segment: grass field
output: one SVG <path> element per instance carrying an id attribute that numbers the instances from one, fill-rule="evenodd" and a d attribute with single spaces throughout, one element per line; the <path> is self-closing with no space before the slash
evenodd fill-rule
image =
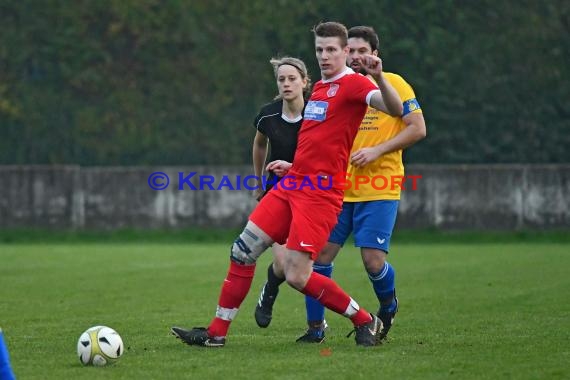
<path id="1" fill-rule="evenodd" d="M 206 325 L 214 313 L 220 285 L 228 266 L 228 244 L 146 244 L 108 243 L 0 244 L 0 323 L 9 347 L 14 371 L 19 379 L 180 379 L 184 378 L 269 379 L 443 379 L 570 379 L 570 245 L 566 243 L 526 242 L 476 245 L 459 243 L 393 244 L 390 261 L 396 268 L 400 310 L 388 343 L 374 348 L 355 347 L 353 338 L 344 338 L 352 327 L 347 320 L 331 313 L 327 314 L 330 329 L 323 345 L 301 345 L 293 342 L 304 330 L 304 301 L 300 295 L 288 287 L 283 287 L 272 324 L 268 329 L 257 329 L 252 312 L 270 259 L 267 254 L 261 259 L 252 289 L 231 329 L 228 343 L 224 349 L 208 349 L 185 346 L 168 334 L 170 325 L 197 326 Z M 83 367 L 76 356 L 76 341 L 83 330 L 98 323 L 115 328 L 124 338 L 126 353 L 114 366 L 102 368 Z M 337 261 L 334 276 L 345 289 L 365 307 L 376 311 L 377 304 L 356 249 L 346 248 Z"/>

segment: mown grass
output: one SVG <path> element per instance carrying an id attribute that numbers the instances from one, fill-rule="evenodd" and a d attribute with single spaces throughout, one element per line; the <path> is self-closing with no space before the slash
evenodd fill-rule
<path id="1" fill-rule="evenodd" d="M 396 241 L 389 258 L 397 271 L 397 285 L 401 308 L 388 343 L 369 349 L 354 346 L 354 340 L 345 338 L 352 325 L 342 317 L 328 312 L 327 319 L 331 327 L 323 345 L 301 345 L 293 342 L 304 330 L 304 300 L 298 293 L 284 286 L 276 306 L 274 319 L 269 329 L 258 329 L 253 318 L 253 309 L 271 257 L 268 253 L 261 258 L 252 289 L 231 329 L 227 345 L 222 349 L 207 349 L 185 346 L 168 334 L 170 325 L 198 326 L 207 324 L 213 315 L 221 283 L 227 271 L 229 244 L 89 242 L 0 244 L 0 325 L 3 329 L 17 377 L 23 379 L 180 379 L 185 378 L 272 379 L 356 379 L 360 378 L 435 379 L 562 379 L 570 377 L 567 364 L 570 358 L 569 333 L 570 245 L 563 242 L 516 242 L 509 240 L 499 243 L 476 244 L 468 239 L 463 243 L 452 241 L 421 243 Z M 114 366 L 102 368 L 83 367 L 76 356 L 76 341 L 83 330 L 98 323 L 115 328 L 124 338 L 126 353 Z M 337 260 L 334 277 L 363 306 L 374 311 L 377 305 L 357 251 L 347 246 Z"/>

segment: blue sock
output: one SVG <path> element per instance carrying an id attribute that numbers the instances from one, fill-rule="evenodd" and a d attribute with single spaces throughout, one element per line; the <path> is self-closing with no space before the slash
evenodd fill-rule
<path id="1" fill-rule="evenodd" d="M 2 331 L 0 328 L 0 379 L 5 380 L 14 380 L 15 378 L 10 365 L 9 357 L 7 347 L 4 341 Z"/>
<path id="2" fill-rule="evenodd" d="M 391 313 L 396 308 L 396 302 L 394 298 L 395 282 L 395 272 L 392 266 L 387 262 L 385 262 L 384 266 L 379 273 L 368 273 L 369 278 L 372 283 L 375 292 L 383 310 Z"/>
<path id="3" fill-rule="evenodd" d="M 306 310 L 307 314 L 307 320 L 310 325 L 320 321 L 321 322 L 324 320 L 325 308 L 320 302 L 313 298 L 305 295 Z M 313 267 L 313 271 L 329 278 L 332 276 L 333 264 L 323 265 L 314 262 Z"/>

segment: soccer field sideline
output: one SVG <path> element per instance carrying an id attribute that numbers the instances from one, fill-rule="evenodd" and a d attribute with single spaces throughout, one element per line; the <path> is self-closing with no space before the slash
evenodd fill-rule
<path id="1" fill-rule="evenodd" d="M 221 378 L 367 378 L 376 377 L 417 378 L 529 378 L 569 378 L 567 370 L 570 305 L 567 301 L 570 282 L 566 273 L 570 263 L 568 244 L 510 243 L 479 246 L 467 244 L 394 245 L 390 259 L 398 272 L 397 287 L 402 306 L 388 344 L 370 349 L 355 347 L 353 339 L 344 338 L 352 326 L 343 318 L 328 312 L 327 319 L 331 326 L 325 344 L 317 346 L 295 344 L 294 340 L 304 330 L 304 306 L 302 297 L 292 289 L 284 288 L 276 305 L 274 321 L 268 329 L 258 329 L 253 319 L 253 309 L 271 256 L 266 254 L 260 261 L 252 289 L 231 328 L 227 346 L 219 351 L 184 346 L 168 334 L 170 325 L 181 324 L 189 327 L 207 324 L 213 315 L 220 286 L 227 270 L 228 244 L 36 244 L 0 245 L 0 319 L 17 377 L 25 379 L 94 378 Z M 79 336 L 86 328 L 99 324 L 109 325 L 120 333 L 125 343 L 125 353 L 114 366 L 102 368 L 82 367 L 74 351 Z M 374 311 L 377 305 L 357 251 L 348 247 L 337 259 L 334 277 L 363 306 Z"/>

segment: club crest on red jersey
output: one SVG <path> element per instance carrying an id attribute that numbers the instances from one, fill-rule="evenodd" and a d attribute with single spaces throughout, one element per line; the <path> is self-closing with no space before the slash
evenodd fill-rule
<path id="1" fill-rule="evenodd" d="M 336 94 L 339 88 L 339 85 L 335 83 L 331 83 L 330 86 L 329 90 L 327 92 L 327 96 L 330 97 L 334 97 Z"/>

